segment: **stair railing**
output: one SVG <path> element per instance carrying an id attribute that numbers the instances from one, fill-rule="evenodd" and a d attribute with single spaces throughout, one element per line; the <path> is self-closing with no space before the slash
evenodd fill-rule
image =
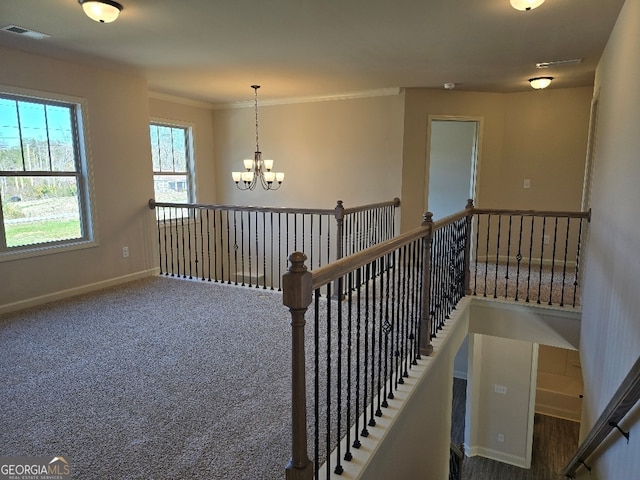
<path id="1" fill-rule="evenodd" d="M 623 419 L 640 399 L 640 355 L 604 410 L 589 432 L 576 452 L 563 471 L 564 476 L 568 478 L 574 478 L 578 469 L 582 466 L 591 472 L 591 468 L 587 463 L 589 458 L 615 428 L 628 440 L 630 432 L 626 432 L 619 426 Z"/>
<path id="2" fill-rule="evenodd" d="M 396 392 L 424 355 L 430 355 L 433 349 L 431 341 L 465 292 L 465 260 L 468 256 L 466 245 L 469 209 L 434 223 L 429 212 L 419 228 L 336 261 L 313 271 L 306 267 L 307 256 L 301 252 L 291 253 L 289 270 L 283 277 L 283 303 L 290 309 L 292 330 L 292 455 L 286 470 L 286 480 L 306 480 L 320 477 L 320 467 L 328 476 L 343 473 L 343 462 L 353 459 L 353 449 L 360 448 L 362 438 L 369 435 Z M 309 310 L 313 313 L 312 338 L 305 340 L 305 313 Z M 312 428 L 307 431 L 307 391 L 311 395 Z M 313 444 L 313 456 L 308 456 L 307 445 Z M 344 292 L 337 302 L 333 291 Z M 307 370 L 313 378 L 307 379 Z"/>
<path id="3" fill-rule="evenodd" d="M 260 288 L 281 289 L 281 278 L 286 269 L 287 254 L 295 250 L 303 250 L 309 254 L 309 268 L 314 269 L 350 254 L 391 238 L 396 235 L 397 211 L 401 201 L 397 198 L 389 201 L 346 209 L 340 200 L 334 209 L 315 209 L 226 205 L 163 203 L 149 200 L 149 208 L 156 211 L 158 258 L 160 273 L 164 275 L 203 280 Z"/>

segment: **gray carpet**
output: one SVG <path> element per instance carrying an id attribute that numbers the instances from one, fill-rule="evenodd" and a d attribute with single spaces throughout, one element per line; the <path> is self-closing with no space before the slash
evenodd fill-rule
<path id="1" fill-rule="evenodd" d="M 473 262 L 471 266 L 470 289 L 479 296 L 485 296 L 495 298 L 515 299 L 517 294 L 517 301 L 535 303 L 539 302 L 544 305 L 552 304 L 558 306 L 571 307 L 580 305 L 580 287 L 575 280 L 575 267 L 564 270 L 562 267 L 557 267 L 552 271 L 550 266 L 543 266 L 541 273 L 539 266 L 532 266 L 530 271 L 527 265 L 522 264 L 519 273 L 515 264 L 511 264 L 507 273 L 507 265 L 503 263 L 497 264 L 497 272 L 495 263 Z"/>
<path id="2" fill-rule="evenodd" d="M 0 385 L 1 422 L 0 455 L 65 456 L 76 479 L 281 479 L 290 454 L 290 351 L 290 330 L 288 313 L 279 294 L 268 291 L 157 277 L 0 317 L 0 370 L 4 376 Z M 243 309 L 252 315 L 242 316 Z"/>

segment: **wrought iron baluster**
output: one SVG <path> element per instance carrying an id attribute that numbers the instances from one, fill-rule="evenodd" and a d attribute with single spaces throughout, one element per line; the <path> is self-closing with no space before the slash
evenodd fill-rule
<path id="1" fill-rule="evenodd" d="M 273 212 L 270 212 L 270 222 L 269 220 L 270 228 L 270 266 L 269 270 L 270 274 L 270 289 L 274 291 L 274 283 L 273 279 L 274 269 L 274 229 L 273 216 Z M 265 282 L 266 280 L 266 270 L 265 272 Z M 265 267 L 266 269 L 266 264 Z"/>
<path id="2" fill-rule="evenodd" d="M 543 277 L 542 272 L 543 272 L 544 256 L 545 235 L 546 223 L 546 216 L 543 216 L 542 232 L 541 243 L 541 252 L 540 259 L 539 274 L 538 291 L 538 295 L 537 304 L 541 304 L 541 289 Z"/>
<path id="3" fill-rule="evenodd" d="M 171 228 L 170 221 L 168 225 L 167 223 L 166 216 L 166 212 L 167 208 L 163 206 L 163 229 L 164 243 L 165 265 L 165 275 L 168 275 L 168 256 L 167 233 L 167 229 L 168 227 L 171 232 Z"/>
<path id="4" fill-rule="evenodd" d="M 314 478 L 319 479 L 320 457 L 319 451 L 320 445 L 320 413 L 319 415 L 320 403 L 319 401 L 320 397 L 319 377 L 320 367 L 320 355 L 319 351 L 320 343 L 320 333 L 319 329 L 320 317 L 320 290 L 316 290 L 314 298 L 314 309 L 315 313 L 314 330 L 314 471 L 315 473 Z"/>
<path id="5" fill-rule="evenodd" d="M 388 399 L 394 399 L 394 389 L 397 388 L 397 384 L 398 372 L 397 368 L 398 364 L 398 357 L 397 342 L 398 330 L 397 301 L 396 291 L 398 274 L 399 268 L 390 269 L 391 297 L 391 326 L 392 326 L 390 334 L 391 346 L 390 369 L 391 371 L 389 379 L 395 387 L 390 388 Z M 397 254 L 397 250 L 395 250 L 391 253 L 393 265 L 397 265 L 397 259 L 395 258 Z M 394 332 L 395 330 L 396 339 L 394 343 Z M 393 378 L 394 373 L 396 379 L 394 384 Z M 394 358 L 395 360 L 395 368 L 394 365 Z"/>
<path id="6" fill-rule="evenodd" d="M 356 419 L 355 428 L 356 436 L 352 446 L 357 449 L 361 447 L 361 443 L 358 436 L 359 428 L 359 412 L 361 385 L 361 344 L 362 334 L 361 330 L 362 318 L 362 307 L 361 303 L 362 295 L 362 283 L 361 279 L 362 273 L 362 268 L 356 269 L 356 289 L 357 293 L 356 298 L 356 355 L 356 370 L 355 374 L 356 378 L 356 397 L 355 401 L 356 413 L 355 417 Z M 366 418 L 363 423 L 363 429 L 361 435 L 365 436 L 366 428 Z M 366 399 L 362 404 L 365 411 L 366 411 Z"/>
<path id="7" fill-rule="evenodd" d="M 233 220 L 234 242 L 234 260 L 235 284 L 238 285 L 238 277 L 237 273 L 238 269 L 238 253 L 239 247 L 237 241 L 238 230 L 237 225 L 237 213 L 234 209 L 233 214 Z M 242 220 L 242 211 L 241 213 L 241 222 Z M 231 276 L 231 271 L 229 271 L 229 275 Z"/>
<path id="8" fill-rule="evenodd" d="M 353 365 L 352 361 L 353 353 L 353 307 L 352 303 L 353 297 L 353 277 L 354 273 L 353 271 L 348 274 L 347 281 L 347 287 L 348 291 L 347 298 L 347 304 L 348 308 L 347 313 L 347 388 L 346 415 L 347 419 L 346 432 L 346 439 L 345 443 L 346 449 L 344 457 L 345 461 L 352 461 L 351 444 L 351 429 L 348 427 L 351 421 L 352 403 L 352 373 Z M 357 401 L 355 410 L 357 415 Z M 355 430 L 357 433 L 357 425 Z"/>
<path id="9" fill-rule="evenodd" d="M 336 372 L 337 382 L 336 429 L 336 437 L 337 441 L 336 454 L 337 463 L 334 472 L 339 475 L 343 473 L 343 468 L 341 464 L 341 444 L 340 440 L 342 437 L 341 433 L 342 421 L 342 366 L 343 344 L 343 320 L 342 301 L 337 301 L 337 358 L 337 370 Z M 343 291 L 343 277 L 340 277 L 337 282 L 337 294 Z M 330 303 L 331 301 L 329 287 L 328 285 L 328 308 L 330 311 Z M 326 451 L 330 452 L 330 448 Z"/>
<path id="10" fill-rule="evenodd" d="M 475 259 L 474 280 L 474 284 L 473 295 L 476 296 L 477 294 L 477 282 L 478 266 L 479 244 L 479 239 L 481 223 L 481 219 L 480 214 L 476 214 L 476 234 L 475 249 L 474 247 L 475 253 Z M 434 265 L 432 257 L 431 259 L 431 265 Z M 432 330 L 433 333 L 433 327 Z"/>
<path id="11" fill-rule="evenodd" d="M 517 302 L 519 298 L 519 281 L 520 269 L 522 257 L 521 250 L 522 244 L 523 224 L 523 220 L 524 216 L 520 214 L 520 225 L 518 243 L 518 252 L 516 257 L 517 263 L 516 279 L 515 296 L 515 301 Z"/>
<path id="12" fill-rule="evenodd" d="M 184 209 L 180 208 L 180 214 L 181 224 L 180 233 L 182 249 L 182 266 L 183 278 L 186 278 L 186 256 L 185 239 L 184 230 L 185 232 L 184 221 Z M 178 274 L 180 270 L 180 266 L 178 272 Z"/>
<path id="13" fill-rule="evenodd" d="M 364 283 L 365 287 L 364 312 L 364 331 L 363 335 L 364 339 L 363 374 L 363 429 L 360 436 L 367 437 L 369 434 L 367 427 L 368 424 L 367 419 L 367 407 L 368 403 L 367 401 L 368 397 L 367 393 L 368 383 L 368 379 L 369 337 L 368 333 L 369 329 L 369 282 L 365 280 L 370 277 L 370 264 L 367 264 L 365 270 L 365 279 Z"/>
<path id="14" fill-rule="evenodd" d="M 563 268 L 562 281 L 560 301 L 560 306 L 564 306 L 564 295 L 566 279 L 566 273 L 568 250 L 568 246 L 570 230 L 570 224 L 571 220 L 570 217 L 567 217 L 567 223 L 565 239 L 565 243 L 563 264 Z"/>
<path id="15" fill-rule="evenodd" d="M 403 278 L 403 325 L 404 329 L 403 340 L 403 346 L 402 359 L 403 367 L 402 377 L 404 378 L 408 377 L 408 362 L 410 345 L 409 340 L 409 299 L 408 288 L 409 288 L 407 271 L 408 269 L 408 258 L 407 247 L 405 244 L 403 247 L 404 264 L 405 274 Z M 403 379 L 401 383 L 405 383 Z"/>
<path id="16" fill-rule="evenodd" d="M 531 216 L 531 225 L 529 253 L 528 265 L 527 284 L 527 291 L 525 303 L 529 303 L 530 297 L 530 292 L 531 270 L 532 260 L 533 242 L 534 236 L 535 216 Z"/>
<path id="17" fill-rule="evenodd" d="M 206 280 L 205 273 L 205 267 L 204 263 L 205 255 L 204 245 L 205 247 L 204 238 L 204 221 L 202 211 L 202 209 L 199 209 L 199 215 L 198 215 L 200 226 L 200 238 L 201 254 L 202 272 L 202 276 L 201 280 Z M 198 268 L 198 263 L 196 263 L 196 268 Z"/>
<path id="18" fill-rule="evenodd" d="M 498 224 L 496 254 L 495 272 L 494 283 L 494 299 L 497 298 L 498 278 L 499 263 L 500 243 L 501 231 L 502 215 L 498 214 Z"/>
<path id="19" fill-rule="evenodd" d="M 282 232 L 281 221 L 282 214 L 278 212 L 278 253 L 279 257 L 278 266 L 278 291 L 281 291 L 281 287 L 282 269 L 283 261 L 280 259 L 282 255 L 282 245 L 281 236 Z"/>
<path id="20" fill-rule="evenodd" d="M 326 285 L 327 292 L 326 301 L 327 320 L 326 337 L 326 403 L 325 407 L 326 411 L 326 446 L 325 446 L 327 454 L 326 460 L 327 478 L 330 478 L 331 466 L 331 458 L 330 454 L 331 450 L 331 408 L 332 404 L 331 397 L 331 349 L 332 337 L 331 332 L 332 328 L 331 313 L 331 282 Z"/>
<path id="21" fill-rule="evenodd" d="M 487 295 L 487 277 L 488 273 L 489 251 L 490 238 L 491 220 L 491 214 L 488 214 L 487 219 L 487 235 L 486 239 L 485 258 L 484 286 L 484 290 L 483 295 L 485 298 Z"/>
<path id="22" fill-rule="evenodd" d="M 193 252 L 194 250 L 197 257 L 197 244 L 193 250 L 192 247 L 192 239 L 191 226 L 192 222 L 191 217 L 191 212 L 192 210 L 194 213 L 193 223 L 195 221 L 195 209 L 191 208 L 187 208 L 187 225 L 188 247 L 188 251 L 189 263 L 188 261 L 189 269 L 189 279 L 193 278 L 192 274 L 193 260 L 194 255 Z M 196 272 L 196 278 L 197 276 L 197 270 Z M 195 229 L 195 222 L 194 226 Z"/>
<path id="23" fill-rule="evenodd" d="M 572 306 L 575 307 L 576 303 L 577 291 L 579 283 L 579 264 L 580 258 L 581 240 L 582 232 L 583 220 L 581 217 L 579 220 L 579 227 L 577 244 L 576 257 L 574 277 L 574 286 Z"/>
<path id="24" fill-rule="evenodd" d="M 378 298 L 378 306 L 379 314 L 378 312 L 379 324 L 378 340 L 377 380 L 377 392 L 378 404 L 376 412 L 376 416 L 381 417 L 382 415 L 382 397 L 381 393 L 382 389 L 382 355 L 383 351 L 382 346 L 383 320 L 383 297 L 384 283 L 382 271 L 379 267 L 378 271 L 381 273 L 378 273 L 379 281 L 380 285 Z M 374 263 L 381 263 L 381 259 L 377 259 Z"/>
<path id="25" fill-rule="evenodd" d="M 553 241 L 552 255 L 551 266 L 551 275 L 549 293 L 549 298 L 548 305 L 552 305 L 552 296 L 554 279 L 555 271 L 555 265 L 556 251 L 557 241 L 558 221 L 558 217 L 555 218 Z"/>
<path id="26" fill-rule="evenodd" d="M 509 214 L 509 229 L 507 249 L 507 257 L 506 255 L 507 260 L 505 278 L 505 298 L 509 297 L 508 296 L 509 274 L 511 244 L 512 228 L 512 224 L 513 216 Z"/>
<path id="27" fill-rule="evenodd" d="M 385 283 L 385 290 L 384 301 L 385 305 L 384 321 L 382 322 L 382 326 L 384 334 L 384 379 L 383 386 L 384 386 L 382 406 L 384 408 L 388 408 L 388 403 L 387 399 L 389 394 L 388 385 L 390 377 L 389 374 L 389 334 L 392 333 L 392 324 L 390 321 L 390 308 L 389 310 L 390 302 L 390 275 L 389 270 L 385 270 L 382 276 L 382 282 Z M 383 281 L 386 276 L 386 283 Z"/>
<path id="28" fill-rule="evenodd" d="M 375 381 L 376 373 L 375 369 L 376 347 L 376 307 L 375 302 L 377 297 L 376 292 L 376 283 L 375 279 L 376 275 L 376 261 L 371 262 L 371 277 L 369 278 L 375 280 L 371 282 L 372 286 L 372 297 L 371 301 L 372 305 L 371 312 L 371 352 L 370 359 L 371 367 L 370 386 L 371 402 L 370 406 L 371 408 L 369 426 L 375 426 L 376 424 L 374 417 L 377 413 L 374 402 L 376 393 L 375 388 Z"/>
<path id="29" fill-rule="evenodd" d="M 228 211 L 225 212 L 225 216 L 227 235 L 227 244 L 226 242 L 227 250 L 227 273 L 228 279 L 227 281 L 229 285 L 231 282 L 231 259 L 230 250 L 231 246 L 230 239 L 230 228 L 229 215 Z M 222 281 L 224 281 L 224 268 L 222 271 Z M 223 211 L 220 211 L 221 216 Z M 222 223 L 222 216 L 221 218 L 221 225 Z"/>
<path id="30" fill-rule="evenodd" d="M 212 281 L 211 270 L 212 258 L 215 266 L 217 260 L 215 250 L 215 233 L 214 237 L 213 256 L 211 249 L 211 232 L 210 215 L 210 211 L 208 208 L 206 211 L 206 220 L 207 242 L 207 247 L 208 269 L 208 281 L 210 282 Z M 214 225 L 215 223 L 215 211 L 214 213 Z"/>
<path id="31" fill-rule="evenodd" d="M 313 245 L 314 233 L 314 222 L 315 216 L 314 214 L 310 214 L 309 219 L 310 217 L 310 250 L 310 265 L 313 265 L 314 251 Z M 321 218 L 320 215 L 319 218 Z"/>

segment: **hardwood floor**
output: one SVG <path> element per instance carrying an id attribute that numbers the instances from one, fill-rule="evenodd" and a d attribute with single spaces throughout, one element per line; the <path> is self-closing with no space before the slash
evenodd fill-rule
<path id="1" fill-rule="evenodd" d="M 535 414 L 534 423 L 534 436 L 531 469 L 524 469 L 481 457 L 465 457 L 463 464 L 463 472 L 462 479 L 467 480 L 564 480 L 562 472 L 567 463 L 578 447 L 579 423 L 543 415 Z M 452 442 L 459 444 L 463 443 L 466 394 L 466 380 L 454 379 L 454 389 L 452 431 Z"/>

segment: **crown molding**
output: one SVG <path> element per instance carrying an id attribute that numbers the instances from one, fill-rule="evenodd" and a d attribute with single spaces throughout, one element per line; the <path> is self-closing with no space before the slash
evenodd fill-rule
<path id="1" fill-rule="evenodd" d="M 346 100 L 375 97 L 400 95 L 401 91 L 401 87 L 388 88 L 336 94 L 313 96 L 284 98 L 276 99 L 260 99 L 260 106 L 267 106 L 319 102 L 325 101 Z M 213 105 L 213 109 L 230 109 L 254 107 L 254 100 L 249 101 L 234 102 L 223 104 L 217 104 Z"/>
<path id="2" fill-rule="evenodd" d="M 214 104 L 173 95 L 152 91 L 148 91 L 148 97 L 153 99 L 162 100 L 185 105 L 209 109 L 213 109 L 215 106 Z"/>

